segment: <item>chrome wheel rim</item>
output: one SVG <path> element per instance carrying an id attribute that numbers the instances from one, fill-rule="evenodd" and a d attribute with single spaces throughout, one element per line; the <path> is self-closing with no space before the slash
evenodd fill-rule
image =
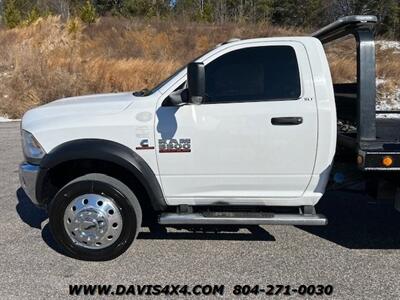
<path id="1" fill-rule="evenodd" d="M 123 225 L 123 222 L 121 214 L 115 202 L 110 198 L 104 195 L 92 194 L 84 194 L 72 200 L 70 204 L 67 207 L 64 214 L 64 227 L 68 235 L 74 243 L 82 247 L 90 249 L 102 249 L 111 245 L 117 240 L 121 233 Z"/>

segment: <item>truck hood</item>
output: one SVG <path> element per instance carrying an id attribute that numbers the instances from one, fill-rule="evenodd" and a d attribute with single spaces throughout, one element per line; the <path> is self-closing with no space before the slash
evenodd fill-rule
<path id="1" fill-rule="evenodd" d="M 90 110 L 90 113 L 101 114 L 117 113 L 123 110 L 131 103 L 134 98 L 133 93 L 127 93 L 101 94 L 83 96 L 66 98 L 54 101 L 42 106 L 37 109 L 42 110 L 51 111 L 57 113 L 66 114 L 75 113 L 86 113 Z"/>
<path id="2" fill-rule="evenodd" d="M 126 93 L 100 94 L 66 98 L 54 101 L 42 106 L 40 106 L 29 111 L 25 114 L 22 120 L 22 127 L 36 123 L 49 121 L 61 118 L 78 117 L 82 118 L 83 115 L 88 118 L 91 116 L 100 115 L 107 115 L 119 113 L 128 107 L 136 97 L 135 98 L 131 92 Z"/>

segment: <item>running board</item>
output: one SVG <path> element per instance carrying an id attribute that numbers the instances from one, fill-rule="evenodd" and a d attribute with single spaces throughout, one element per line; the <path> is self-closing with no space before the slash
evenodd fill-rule
<path id="1" fill-rule="evenodd" d="M 263 213 L 225 213 L 205 212 L 203 213 L 162 213 L 159 219 L 159 223 L 165 225 L 177 225 L 182 224 L 203 225 L 207 224 L 208 225 L 305 225 L 320 226 L 327 225 L 328 221 L 324 215 L 318 214 L 285 214 Z"/>

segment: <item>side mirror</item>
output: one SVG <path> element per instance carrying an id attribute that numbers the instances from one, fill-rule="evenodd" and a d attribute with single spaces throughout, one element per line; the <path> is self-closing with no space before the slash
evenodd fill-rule
<path id="1" fill-rule="evenodd" d="M 205 67 L 203 63 L 191 62 L 193 63 L 188 64 L 187 71 L 187 80 L 189 96 L 189 102 L 195 104 L 201 104 L 205 97 Z"/>

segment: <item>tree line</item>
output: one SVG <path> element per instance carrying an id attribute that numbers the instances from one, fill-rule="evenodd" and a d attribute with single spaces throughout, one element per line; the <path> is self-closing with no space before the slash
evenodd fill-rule
<path id="1" fill-rule="evenodd" d="M 320 27 L 344 15 L 365 14 L 378 15 L 379 23 L 378 29 L 380 34 L 385 34 L 394 38 L 400 38 L 400 0 L 32 0 L 0 0 L 2 11 L 2 22 L 9 27 L 14 27 L 24 23 L 28 24 L 41 16 L 52 14 L 60 15 L 66 19 L 77 16 L 87 23 L 94 22 L 98 16 L 114 15 L 116 16 L 169 19 L 187 21 L 216 23 L 220 24 L 229 22 L 242 23 L 253 23 L 266 22 L 283 26 L 297 26 L 313 28 Z"/>

